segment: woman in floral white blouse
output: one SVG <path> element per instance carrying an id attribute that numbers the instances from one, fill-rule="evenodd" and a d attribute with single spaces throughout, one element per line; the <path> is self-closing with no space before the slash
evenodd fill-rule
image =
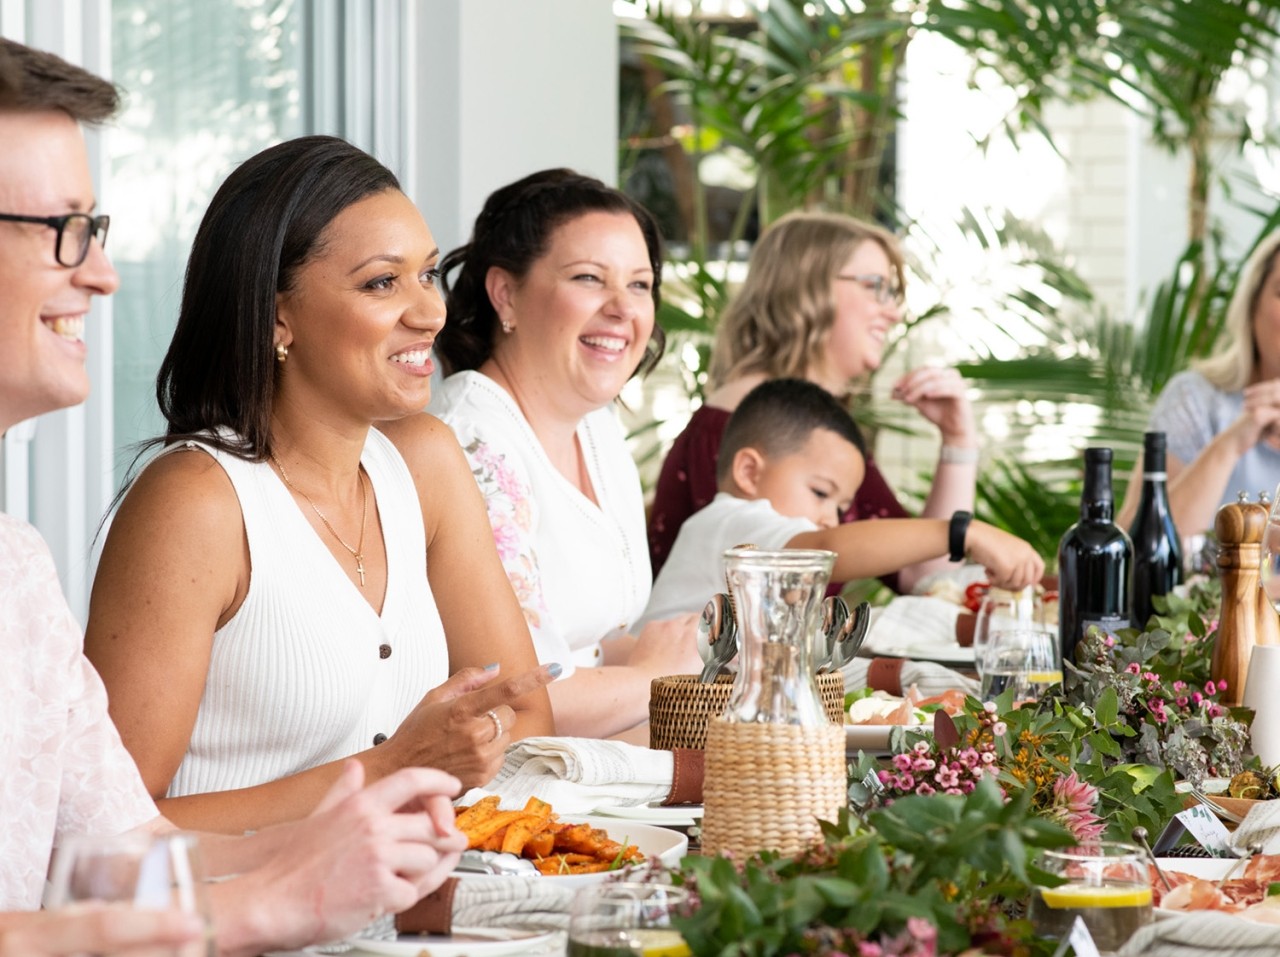
<path id="1" fill-rule="evenodd" d="M 633 636 L 628 630 L 645 606 L 651 584 L 639 477 L 611 406 L 626 382 L 658 358 L 664 337 L 655 320 L 661 265 L 659 235 L 650 214 L 623 193 L 568 170 L 544 170 L 491 194 L 476 222 L 471 241 L 441 261 L 446 283 L 447 322 L 435 345 L 449 377 L 429 408 L 455 430 L 485 497 L 499 552 L 528 622 L 540 660 L 563 662 L 566 675 L 548 689 L 559 733 L 605 737 L 635 728 L 646 720 L 652 678 L 699 670 L 692 616 L 653 624 Z"/>

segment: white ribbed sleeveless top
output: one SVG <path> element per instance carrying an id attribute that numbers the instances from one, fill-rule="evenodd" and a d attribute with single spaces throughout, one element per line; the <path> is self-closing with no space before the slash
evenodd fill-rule
<path id="1" fill-rule="evenodd" d="M 371 428 L 362 456 L 383 528 L 388 568 L 387 590 L 381 617 L 373 610 L 321 540 L 275 471 L 266 463 L 249 462 L 200 444 L 226 471 L 239 498 L 251 559 L 251 580 L 245 600 L 231 620 L 215 632 L 205 688 L 187 752 L 167 792 L 170 797 L 253 786 L 356 753 L 373 745 L 376 734 L 390 736 L 424 694 L 448 676 L 448 653 L 440 617 L 426 577 L 425 531 L 418 495 L 406 463 L 387 438 Z"/>

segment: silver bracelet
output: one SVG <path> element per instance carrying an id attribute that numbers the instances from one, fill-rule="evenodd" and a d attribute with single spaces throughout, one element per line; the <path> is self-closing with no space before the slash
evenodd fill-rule
<path id="1" fill-rule="evenodd" d="M 944 464 L 973 464 L 979 461 L 979 449 L 975 447 L 961 447 L 944 444 L 940 446 L 939 461 Z"/>

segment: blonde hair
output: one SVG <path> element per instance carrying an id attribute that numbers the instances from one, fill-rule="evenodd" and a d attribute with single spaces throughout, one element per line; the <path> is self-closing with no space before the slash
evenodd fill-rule
<path id="1" fill-rule="evenodd" d="M 1280 229 L 1262 239 L 1241 269 L 1238 281 L 1228 307 L 1224 324 L 1224 345 L 1208 358 L 1193 363 L 1192 367 L 1214 386 L 1226 392 L 1241 391 L 1252 379 L 1258 360 L 1257 346 L 1253 328 L 1253 321 L 1262 289 L 1273 271 L 1280 246 Z"/>
<path id="2" fill-rule="evenodd" d="M 886 230 L 846 215 L 816 212 L 794 212 L 780 218 L 763 232 L 751 255 L 747 279 L 721 317 L 717 327 L 709 371 L 710 387 L 715 388 L 744 375 L 762 373 L 770 378 L 804 377 L 818 364 L 835 317 L 834 278 L 862 242 L 877 242 L 889 257 L 900 288 L 905 282 L 902 254 L 895 237 Z"/>

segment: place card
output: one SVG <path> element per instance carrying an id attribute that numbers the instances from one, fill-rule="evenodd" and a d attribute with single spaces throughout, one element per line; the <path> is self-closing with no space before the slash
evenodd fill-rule
<path id="1" fill-rule="evenodd" d="M 1180 821 L 1191 835 L 1207 850 L 1216 857 L 1235 857 L 1231 844 L 1231 834 L 1219 818 L 1202 805 L 1198 804 L 1176 814 L 1175 818 Z"/>
<path id="2" fill-rule="evenodd" d="M 1055 951 L 1052 957 L 1064 957 L 1068 950 L 1072 951 L 1076 957 L 1100 957 L 1100 952 L 1082 916 L 1077 916 L 1074 921 L 1068 934 L 1064 937 Z"/>

